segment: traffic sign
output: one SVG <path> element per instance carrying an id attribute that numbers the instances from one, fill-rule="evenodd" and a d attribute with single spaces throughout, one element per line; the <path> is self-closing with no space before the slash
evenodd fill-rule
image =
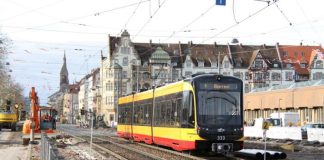
<path id="1" fill-rule="evenodd" d="M 216 0 L 216 5 L 221 5 L 225 6 L 226 4 L 226 0 Z"/>

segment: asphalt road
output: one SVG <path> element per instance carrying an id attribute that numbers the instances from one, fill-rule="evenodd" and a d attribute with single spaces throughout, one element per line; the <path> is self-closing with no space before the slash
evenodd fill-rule
<path id="1" fill-rule="evenodd" d="M 2 129 L 2 131 L 0 131 L 0 159 L 7 160 L 24 160 L 28 158 L 28 146 L 23 146 L 22 144 L 21 133 L 19 132 L 11 132 L 10 130 Z"/>

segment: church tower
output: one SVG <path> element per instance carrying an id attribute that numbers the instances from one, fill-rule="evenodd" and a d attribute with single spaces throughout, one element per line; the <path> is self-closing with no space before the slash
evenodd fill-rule
<path id="1" fill-rule="evenodd" d="M 63 92 L 67 92 L 69 84 L 68 73 L 68 72 L 66 64 L 66 58 L 65 53 L 64 51 L 63 64 L 63 65 L 60 72 L 60 91 Z"/>

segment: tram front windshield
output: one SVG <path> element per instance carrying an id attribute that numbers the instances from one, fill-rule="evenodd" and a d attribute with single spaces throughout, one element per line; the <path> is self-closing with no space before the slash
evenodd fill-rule
<path id="1" fill-rule="evenodd" d="M 217 126 L 222 126 L 227 125 L 236 126 L 241 124 L 241 108 L 240 110 L 241 102 L 241 94 L 238 89 L 237 84 L 228 84 L 206 83 L 201 83 L 198 90 L 197 97 L 198 122 L 199 126 L 210 126 L 208 127 Z"/>

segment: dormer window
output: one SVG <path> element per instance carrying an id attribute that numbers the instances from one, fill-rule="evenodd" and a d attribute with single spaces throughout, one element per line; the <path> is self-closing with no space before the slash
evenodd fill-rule
<path id="1" fill-rule="evenodd" d="M 191 64 L 188 60 L 186 63 L 186 67 L 191 67 Z"/>
<path id="2" fill-rule="evenodd" d="M 283 56 L 286 57 L 288 56 L 288 53 L 285 51 L 283 51 Z"/>
<path id="3" fill-rule="evenodd" d="M 229 61 L 225 61 L 224 64 L 224 68 L 229 68 Z"/>
<path id="4" fill-rule="evenodd" d="M 305 68 L 306 64 L 305 63 L 301 63 L 300 66 L 301 68 Z"/>
<path id="5" fill-rule="evenodd" d="M 305 55 L 305 53 L 303 52 L 301 52 L 301 56 L 304 57 Z"/>
<path id="6" fill-rule="evenodd" d="M 276 68 L 278 68 L 278 64 L 276 63 L 274 63 L 273 67 Z"/>
<path id="7" fill-rule="evenodd" d="M 121 47 L 121 51 L 120 52 L 124 54 L 129 54 L 130 52 L 130 48 L 128 47 Z"/>
<path id="8" fill-rule="evenodd" d="M 263 68 L 263 61 L 258 59 L 255 61 L 255 68 Z"/>
<path id="9" fill-rule="evenodd" d="M 204 62 L 202 61 L 198 61 L 198 67 L 204 67 Z"/>
<path id="10" fill-rule="evenodd" d="M 319 60 L 317 60 L 315 64 L 315 68 L 321 68 L 322 70 L 323 66 L 323 61 Z"/>

